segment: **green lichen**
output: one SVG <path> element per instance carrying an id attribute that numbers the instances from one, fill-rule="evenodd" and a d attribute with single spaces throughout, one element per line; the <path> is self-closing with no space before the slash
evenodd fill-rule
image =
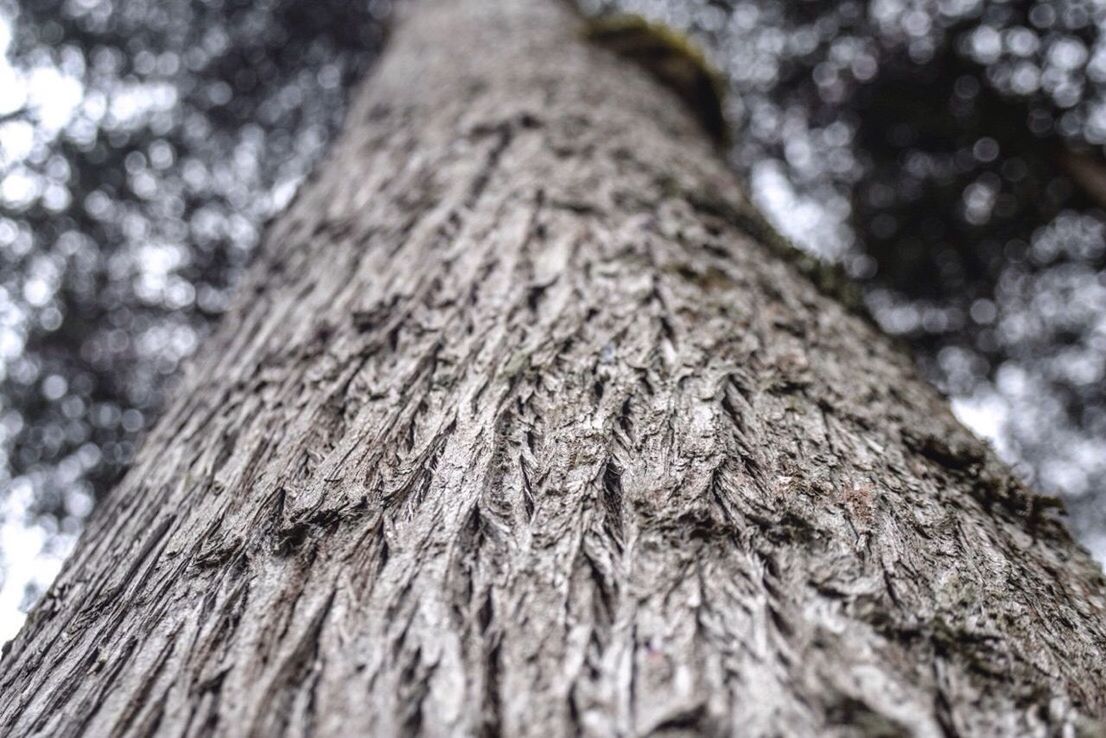
<path id="1" fill-rule="evenodd" d="M 512 354 L 504 366 L 502 373 L 503 380 L 512 381 L 531 366 L 531 349 L 523 348 Z"/>
<path id="2" fill-rule="evenodd" d="M 757 209 L 746 203 L 738 205 L 712 193 L 683 188 L 673 179 L 661 183 L 662 190 L 669 196 L 682 198 L 698 212 L 718 219 L 741 231 L 765 247 L 781 260 L 791 264 L 812 283 L 822 293 L 834 299 L 851 312 L 873 323 L 874 321 L 866 308 L 860 288 L 847 274 L 841 265 L 821 260 L 801 250 L 777 230 Z"/>
<path id="3" fill-rule="evenodd" d="M 726 149 L 730 146 L 729 127 L 724 110 L 724 104 L 727 85 L 725 78 L 712 64 L 688 36 L 669 27 L 632 14 L 617 14 L 591 19 L 585 23 L 584 34 L 588 40 L 642 66 L 664 85 L 676 92 L 689 107 L 715 142 Z"/>
<path id="4" fill-rule="evenodd" d="M 1026 521 L 1029 530 L 1033 532 L 1063 532 L 1062 526 L 1051 513 L 1066 514 L 1065 506 L 1061 498 L 1036 493 L 1008 473 L 990 463 L 978 442 L 957 441 L 931 434 L 917 432 L 911 429 L 903 429 L 900 434 L 906 447 L 938 465 L 951 475 L 962 478 L 975 498 L 987 508 L 999 507 Z"/>

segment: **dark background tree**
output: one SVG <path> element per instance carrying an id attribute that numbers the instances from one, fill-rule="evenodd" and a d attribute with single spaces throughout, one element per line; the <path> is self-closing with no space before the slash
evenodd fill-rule
<path id="1" fill-rule="evenodd" d="M 1073 526 L 1101 557 L 1106 493 L 1106 418 L 1102 381 L 1106 344 L 1103 227 L 1106 54 L 1100 42 L 1102 10 L 1076 2 L 633 2 L 589 3 L 587 11 L 639 11 L 690 31 L 706 45 L 733 85 L 728 108 L 738 134 L 732 160 L 771 215 L 800 244 L 840 263 L 866 286 L 869 304 L 884 328 L 909 340 L 932 379 L 954 396 L 961 411 L 1039 486 L 1065 494 Z M 28 0 L 4 8 L 12 34 L 0 103 L 0 356 L 3 367 L 4 526 L 19 527 L 30 519 L 65 547 L 95 499 L 126 468 L 136 437 L 148 426 L 177 367 L 222 310 L 265 220 L 286 201 L 337 128 L 349 84 L 370 64 L 391 3 L 159 0 Z"/>

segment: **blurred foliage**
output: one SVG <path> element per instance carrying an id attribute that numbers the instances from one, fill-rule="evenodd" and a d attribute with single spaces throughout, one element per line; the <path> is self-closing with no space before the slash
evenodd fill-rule
<path id="1" fill-rule="evenodd" d="M 166 381 L 195 346 L 206 326 L 223 311 L 236 275 L 248 261 L 263 222 L 289 195 L 339 125 L 348 86 L 363 70 L 379 42 L 386 4 L 283 0 L 30 0 L 10 10 L 14 20 L 9 87 L 0 94 L 0 238 L 4 431 L 10 473 L 35 486 L 38 509 L 54 514 L 86 511 L 87 502 L 73 500 L 75 489 L 91 495 L 113 481 L 132 454 L 134 440 L 156 411 Z"/>
<path id="2" fill-rule="evenodd" d="M 958 411 L 1038 485 L 1066 496 L 1074 525 L 1101 557 L 1106 550 L 1106 265 L 1102 212 L 1106 205 L 1106 52 L 1106 8 L 1073 0 L 986 2 L 967 0 L 791 0 L 586 0 L 585 12 L 636 12 L 692 34 L 729 79 L 734 165 L 748 178 L 755 196 L 788 236 L 865 282 L 869 304 L 886 329 L 909 340 L 932 378 L 951 393 Z M 0 483 L 50 530 L 74 531 L 94 500 L 121 472 L 179 365 L 226 306 L 235 277 L 248 262 L 265 220 L 284 204 L 338 127 L 348 90 L 378 50 L 391 2 L 327 0 L 25 0 L 0 7 L 0 52 L 0 195 Z"/>
<path id="3" fill-rule="evenodd" d="M 66 548 L 96 499 L 126 468 L 137 437 L 155 416 L 169 381 L 226 304 L 236 277 L 249 260 L 265 220 L 285 203 L 340 124 L 347 91 L 378 51 L 390 5 L 387 1 L 301 0 L 28 0 L 0 7 L 0 52 L 7 51 L 0 65 L 0 491 L 0 611 L 19 598 L 25 604 L 51 575 L 41 560 Z M 27 525 L 39 526 L 46 535 L 28 536 Z"/>

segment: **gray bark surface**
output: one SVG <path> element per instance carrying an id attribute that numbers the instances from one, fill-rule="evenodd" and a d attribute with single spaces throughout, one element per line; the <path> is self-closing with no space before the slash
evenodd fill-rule
<path id="1" fill-rule="evenodd" d="M 274 226 L 233 311 L 206 347 L 120 486 L 102 503 L 64 571 L 0 661 L 0 734 L 5 736 L 772 735 L 1093 735 L 1106 708 L 1106 583 L 1095 563 L 953 416 L 891 341 L 817 290 L 762 242 L 757 217 L 731 174 L 678 100 L 632 66 L 581 41 L 575 15 L 554 1 L 460 0 L 416 5 L 363 90 L 330 157 Z"/>

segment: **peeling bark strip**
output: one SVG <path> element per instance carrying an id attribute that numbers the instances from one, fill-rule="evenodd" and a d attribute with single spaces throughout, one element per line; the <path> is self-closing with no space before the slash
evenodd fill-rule
<path id="1" fill-rule="evenodd" d="M 66 569 L 2 660 L 0 734 L 7 736 L 700 735 L 1065 735 L 1093 730 L 1106 708 L 1106 582 L 1089 557 L 950 415 L 945 403 L 871 327 L 828 299 L 725 213 L 751 211 L 737 185 L 676 99 L 632 67 L 580 41 L 575 18 L 555 1 L 460 0 L 417 4 L 355 106 L 329 160 L 273 229 L 238 304 L 149 438 L 128 477 L 101 506 Z"/>

